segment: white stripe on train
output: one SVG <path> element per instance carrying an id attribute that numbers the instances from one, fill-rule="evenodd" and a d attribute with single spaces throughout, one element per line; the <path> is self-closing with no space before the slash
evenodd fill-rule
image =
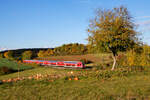
<path id="1" fill-rule="evenodd" d="M 23 60 L 23 63 L 33 63 L 42 65 L 53 66 L 57 66 L 66 67 L 79 68 L 85 68 L 85 66 L 83 62 L 79 61 L 52 61 L 38 60 Z"/>

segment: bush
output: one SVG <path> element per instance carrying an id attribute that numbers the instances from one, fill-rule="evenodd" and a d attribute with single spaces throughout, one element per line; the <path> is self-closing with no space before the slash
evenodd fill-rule
<path id="1" fill-rule="evenodd" d="M 22 59 L 24 60 L 28 60 L 32 58 L 33 56 L 33 55 L 32 51 L 26 51 L 22 53 Z"/>
<path id="2" fill-rule="evenodd" d="M 118 67 L 123 66 L 127 66 L 127 56 L 126 55 L 122 53 L 123 54 L 119 54 L 117 57 L 117 64 L 116 62 L 117 66 Z"/>
<path id="3" fill-rule="evenodd" d="M 4 66 L 0 68 L 0 73 L 3 74 L 9 74 L 17 71 L 13 69 L 5 66 Z"/>
<path id="4" fill-rule="evenodd" d="M 98 79 L 109 79 L 115 77 L 128 77 L 128 76 L 136 74 L 142 72 L 146 72 L 147 69 L 145 69 L 149 67 L 136 66 L 128 67 L 121 67 L 113 71 L 110 71 L 110 69 L 100 70 L 98 69 L 102 69 L 104 66 L 103 67 L 99 66 L 94 67 L 94 70 L 92 71 L 96 72 L 92 75 L 92 77 L 96 77 Z"/>
<path id="5" fill-rule="evenodd" d="M 85 59 L 83 59 L 79 60 L 85 64 L 93 63 L 92 62 L 92 61 Z"/>
<path id="6" fill-rule="evenodd" d="M 0 53 L 0 58 L 4 58 L 4 57 L 3 53 Z"/>
<path id="7" fill-rule="evenodd" d="M 99 70 L 105 70 L 110 68 L 110 64 L 108 63 L 104 64 L 106 63 L 102 63 L 98 64 L 95 66 L 93 68 L 94 71 Z"/>
<path id="8" fill-rule="evenodd" d="M 135 71 L 145 71 L 145 67 L 143 66 L 133 66 L 128 68 L 130 69 L 128 70 Z"/>
<path id="9" fill-rule="evenodd" d="M 14 57 L 14 52 L 13 51 L 9 51 L 4 53 L 4 57 L 8 59 L 13 59 L 14 58 L 13 55 Z"/>
<path id="10" fill-rule="evenodd" d="M 101 72 L 99 72 L 97 73 L 96 78 L 101 79 L 107 79 L 112 77 L 113 72 L 111 71 L 106 71 L 108 70 Z"/>
<path id="11" fill-rule="evenodd" d="M 117 63 L 118 66 L 127 66 L 135 68 L 136 66 L 136 68 L 139 67 L 141 68 L 146 66 L 150 66 L 150 62 L 149 64 L 150 60 L 150 51 L 149 53 L 150 50 L 145 47 L 143 47 L 143 51 L 140 53 L 135 52 L 137 51 L 131 50 L 127 52 L 125 53 L 127 54 L 124 54 L 118 55 L 117 60 L 118 60 Z"/>

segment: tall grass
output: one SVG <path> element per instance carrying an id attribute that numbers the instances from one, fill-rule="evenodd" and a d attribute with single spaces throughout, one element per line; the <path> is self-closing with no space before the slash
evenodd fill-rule
<path id="1" fill-rule="evenodd" d="M 150 78 L 149 80 L 150 75 L 138 74 L 136 75 L 132 75 L 129 77 L 123 77 L 117 76 L 119 77 L 113 77 L 105 79 L 106 80 L 102 79 L 99 80 L 93 77 L 78 77 L 81 79 L 77 81 L 73 80 L 69 81 L 70 80 L 65 80 L 65 78 L 61 78 L 52 82 L 51 82 L 44 80 L 37 80 L 39 81 L 33 80 L 28 80 L 22 81 L 15 83 L 9 83 L 1 85 L 0 86 L 0 99 L 10 100 L 15 100 L 19 99 L 28 100 L 30 99 L 35 100 L 62 100 L 89 100 L 118 100 L 130 100 L 135 99 L 133 100 L 149 99 L 150 87 L 149 82 L 150 84 Z M 93 72 L 90 71 L 88 74 Z"/>

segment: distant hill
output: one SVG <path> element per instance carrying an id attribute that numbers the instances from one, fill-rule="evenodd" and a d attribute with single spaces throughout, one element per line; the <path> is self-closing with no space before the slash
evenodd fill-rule
<path id="1" fill-rule="evenodd" d="M 3 53 L 8 51 L 21 52 L 28 51 L 28 50 L 37 52 L 41 50 L 45 50 L 52 49 L 54 48 L 24 48 L 22 49 L 18 49 L 8 50 L 0 51 L 0 53 Z"/>
<path id="2" fill-rule="evenodd" d="M 30 50 L 30 52 L 31 50 L 36 57 L 36 55 L 40 50 L 44 50 L 53 49 L 55 48 L 22 48 L 24 49 L 20 49 L 10 50 L 0 51 L 0 53 L 4 53 L 8 51 L 13 51 L 13 52 L 16 57 L 20 56 L 23 52 L 28 51 Z"/>
<path id="3" fill-rule="evenodd" d="M 12 51 L 13 53 L 12 55 L 13 57 L 19 59 L 17 58 L 21 58 L 23 52 L 28 51 L 32 51 L 33 55 L 32 55 L 33 57 L 31 58 L 36 58 L 38 54 L 39 51 L 42 50 L 43 50 L 42 55 L 45 55 L 41 57 L 46 57 L 51 55 L 52 56 L 57 56 L 55 55 L 59 56 L 62 55 L 60 56 L 69 55 L 80 55 L 87 54 L 88 52 L 88 50 L 87 45 L 76 43 L 71 43 L 69 44 L 64 44 L 58 47 L 52 48 L 28 48 L 16 49 L 10 50 L 0 51 L 0 53 L 4 53 L 8 51 Z M 47 50 L 50 49 L 52 50 Z"/>

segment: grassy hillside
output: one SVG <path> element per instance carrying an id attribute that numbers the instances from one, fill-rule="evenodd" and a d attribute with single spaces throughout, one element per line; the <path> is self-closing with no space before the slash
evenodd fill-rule
<path id="1" fill-rule="evenodd" d="M 20 81 L 14 82 L 9 82 L 0 84 L 0 100 L 142 100 L 149 100 L 150 98 L 150 84 L 149 86 L 150 80 L 150 71 L 149 67 L 119 67 L 114 70 L 115 71 L 110 71 L 111 67 L 109 66 L 105 68 L 104 67 L 99 65 L 100 66 L 93 66 L 93 68 L 89 69 L 70 69 L 56 68 L 40 66 L 35 67 L 32 69 L 19 72 L 20 79 L 24 77 L 25 79 Z M 54 61 L 54 57 L 57 60 L 61 59 L 66 60 L 75 59 L 75 57 L 81 58 L 82 57 L 87 58 L 95 63 L 99 63 L 97 62 L 100 61 L 100 63 L 104 63 L 108 61 L 112 61 L 109 54 L 105 54 L 101 55 L 95 55 L 73 56 L 62 56 L 62 59 L 60 56 L 56 56 L 51 58 L 46 58 Z M 27 68 L 27 66 L 28 65 L 20 64 L 10 61 L 6 59 L 1 59 L 0 62 L 0 66 L 9 66 L 13 68 L 17 68 L 17 66 L 19 66 L 23 68 Z M 15 73 L 3 75 L 0 75 L 0 80 L 6 80 L 13 79 L 18 77 L 18 73 L 17 72 Z M 41 75 L 41 78 L 35 79 L 37 78 L 28 79 L 31 77 L 33 77 L 37 75 Z M 77 78 L 77 80 L 74 79 Z"/>
<path id="2" fill-rule="evenodd" d="M 72 69 L 61 69 L 45 67 L 39 67 L 34 69 L 21 72 L 20 73 L 20 77 L 26 76 L 25 77 L 38 74 L 46 75 L 50 75 L 49 77 L 37 80 L 26 80 L 10 83 L 5 83 L 0 85 L 0 99 L 4 100 L 17 100 L 21 99 L 26 100 L 32 99 L 33 100 L 44 100 L 48 99 L 53 100 L 79 100 L 83 99 L 90 100 L 97 100 L 101 99 L 110 100 L 114 100 L 118 99 L 125 100 L 137 100 L 146 99 L 148 100 L 150 96 L 150 84 L 149 86 L 150 81 L 149 76 L 150 78 L 150 73 L 149 69 L 140 70 L 140 69 L 133 70 L 126 68 L 119 68 L 115 71 L 114 72 L 107 70 L 99 70 L 91 69 L 93 70 Z M 12 73 L 14 74 L 5 75 L 0 77 L 0 81 L 2 79 L 7 79 L 17 77 L 17 73 Z M 80 78 L 78 79 L 80 80 L 68 80 L 69 77 L 74 77 L 72 76 Z M 54 75 L 58 76 L 58 78 L 52 77 L 50 76 Z M 70 73 L 73 72 L 73 74 Z"/>
<path id="3" fill-rule="evenodd" d="M 40 74 L 44 75 L 49 74 L 54 75 L 54 74 L 58 75 L 56 74 L 63 75 L 64 75 L 68 72 L 66 70 L 60 69 L 51 68 L 43 67 L 37 67 L 39 68 L 30 69 L 32 70 L 27 70 L 20 72 L 20 77 L 26 77 L 38 74 Z M 18 73 L 13 73 L 11 74 L 5 75 L 1 75 L 0 78 L 0 80 L 5 79 L 14 78 L 18 77 Z"/>
<path id="4" fill-rule="evenodd" d="M 8 59 L 0 58 L 0 69 L 2 67 L 6 67 L 11 68 L 15 70 L 18 70 L 18 66 L 20 69 L 21 70 L 31 69 L 33 67 L 31 66 L 22 64 L 18 64 L 17 62 L 9 60 Z"/>

